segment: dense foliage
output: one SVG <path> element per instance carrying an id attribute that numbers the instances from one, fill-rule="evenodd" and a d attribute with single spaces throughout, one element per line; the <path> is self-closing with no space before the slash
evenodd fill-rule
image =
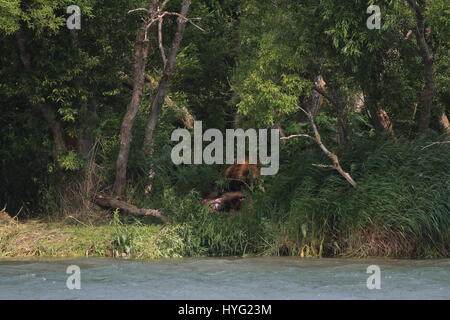
<path id="1" fill-rule="evenodd" d="M 161 208 L 171 223 L 157 243 L 170 256 L 277 254 L 312 256 L 354 255 L 359 256 L 444 257 L 450 253 L 450 152 L 448 142 L 449 83 L 450 3 L 445 0 L 413 1 L 311 0 L 193 0 L 188 13 L 204 31 L 187 24 L 167 94 L 173 104 L 165 103 L 159 118 L 151 157 L 143 151 L 145 128 L 157 89 L 150 85 L 144 86 L 140 108 L 132 129 L 131 149 L 127 165 L 126 200 L 141 208 Z M 133 79 L 133 49 L 141 22 L 142 12 L 128 12 L 136 8 L 148 8 L 153 1 L 135 0 L 80 0 L 75 3 L 81 8 L 81 30 L 68 30 L 66 9 L 74 1 L 60 0 L 0 0 L 0 158 L 1 162 L 0 207 L 6 206 L 10 215 L 24 218 L 62 219 L 68 216 L 94 224 L 103 222 L 104 212 L 92 203 L 97 194 L 111 194 L 121 140 L 121 128 L 133 89 L 123 76 Z M 247 200 L 243 210 L 231 216 L 224 212 L 210 213 L 201 200 L 214 188 L 224 188 L 223 165 L 173 165 L 170 155 L 174 142 L 170 141 L 172 130 L 184 126 L 182 110 L 186 110 L 194 119 L 203 121 L 203 128 L 282 128 L 285 135 L 312 134 L 313 126 L 300 108 L 310 110 L 316 100 L 314 118 L 325 145 L 339 157 L 342 167 L 358 182 L 355 189 L 333 169 L 316 167 L 311 164 L 328 164 L 329 159 L 314 142 L 299 136 L 281 143 L 279 174 L 260 179 L 246 189 Z M 117 226 L 116 246 L 125 251 L 139 250 L 133 240 L 139 238 L 140 225 L 155 223 L 152 219 L 132 222 Z M 156 37 L 150 43 L 146 72 L 156 83 L 163 80 L 164 67 Z M 374 4 L 381 8 L 381 28 L 372 30 L 367 27 L 367 8 Z M 162 31 L 167 52 L 175 35 L 177 19 L 166 18 Z M 183 0 L 171 0 L 166 7 L 168 11 L 179 12 Z M 324 80 L 322 95 L 315 88 L 318 75 Z"/>

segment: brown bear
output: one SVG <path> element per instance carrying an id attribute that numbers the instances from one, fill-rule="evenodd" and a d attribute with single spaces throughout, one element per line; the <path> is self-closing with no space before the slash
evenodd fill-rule
<path id="1" fill-rule="evenodd" d="M 243 164 L 238 164 L 235 159 L 234 164 L 227 168 L 223 174 L 223 178 L 229 181 L 228 188 L 228 192 L 221 195 L 217 192 L 212 192 L 204 202 L 204 203 L 210 205 L 210 211 L 212 212 L 222 210 L 228 211 L 232 209 L 236 211 L 240 210 L 242 204 L 245 200 L 244 194 L 242 191 L 249 183 L 251 179 L 255 179 L 260 176 L 260 170 L 258 164 L 250 164 L 248 157 Z"/>

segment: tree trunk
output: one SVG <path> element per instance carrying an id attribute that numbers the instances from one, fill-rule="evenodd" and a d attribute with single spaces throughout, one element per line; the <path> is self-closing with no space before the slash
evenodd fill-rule
<path id="1" fill-rule="evenodd" d="M 91 98 L 88 104 L 83 105 L 80 111 L 80 130 L 78 140 L 78 151 L 85 159 L 89 159 L 90 156 L 92 156 L 92 149 L 94 146 L 94 128 L 97 123 L 96 102 L 96 98 Z"/>
<path id="2" fill-rule="evenodd" d="M 185 106 L 178 106 L 169 96 L 165 96 L 165 103 L 173 113 L 175 113 L 178 118 L 182 121 L 185 128 L 189 130 L 193 130 L 194 126 L 195 119 L 193 116 Z M 149 89 L 153 91 L 158 88 L 158 83 L 150 74 L 146 73 L 145 77 L 147 81 L 146 87 L 148 85 Z M 123 85 L 132 90 L 133 86 L 131 79 L 125 74 L 121 71 L 120 75 Z"/>
<path id="3" fill-rule="evenodd" d="M 415 12 L 417 25 L 414 31 L 419 48 L 420 54 L 425 67 L 425 87 L 421 94 L 421 110 L 419 120 L 419 129 L 418 127 L 419 134 L 425 132 L 429 127 L 433 100 L 436 92 L 435 84 L 434 63 L 434 58 L 429 45 L 425 38 L 425 20 L 424 13 L 425 9 L 417 4 L 415 0 L 408 0 L 408 2 Z M 429 34 L 431 34 L 431 30 L 430 28 Z"/>
<path id="4" fill-rule="evenodd" d="M 126 175 L 127 165 L 132 139 L 132 130 L 135 118 L 139 109 L 142 96 L 145 78 L 145 69 L 147 61 L 150 41 L 148 40 L 144 41 L 146 34 L 147 23 L 144 22 L 138 32 L 134 46 L 134 64 L 133 87 L 133 91 L 131 101 L 122 123 L 121 132 L 121 139 L 120 148 L 116 164 L 116 177 L 113 190 L 115 194 L 120 197 L 124 196 L 126 181 Z M 156 11 L 158 1 L 154 1 L 151 12 L 149 15 Z"/>
<path id="5" fill-rule="evenodd" d="M 56 164 L 58 161 L 58 156 L 62 154 L 66 151 L 66 146 L 65 141 L 63 137 L 61 125 L 60 121 L 56 117 L 55 113 L 50 106 L 43 104 L 37 104 L 42 113 L 44 118 L 49 125 L 52 132 L 53 140 L 54 144 L 53 149 L 53 159 Z"/>
<path id="6" fill-rule="evenodd" d="M 89 99 L 89 102 L 82 101 L 80 98 L 76 98 L 75 103 L 80 110 L 77 122 L 78 127 L 77 142 L 78 151 L 87 161 L 91 153 L 91 151 L 94 145 L 93 128 L 95 126 L 96 112 L 96 104 L 94 98 Z M 79 37 L 78 30 L 70 30 L 72 38 L 72 45 L 73 55 L 77 57 L 79 56 Z M 83 79 L 79 76 L 74 77 L 74 86 L 77 91 L 77 95 L 78 97 L 82 95 L 81 88 L 83 84 Z"/>
<path id="7" fill-rule="evenodd" d="M 419 133 L 425 132 L 429 127 L 431 116 L 432 105 L 435 94 L 436 88 L 435 90 L 434 73 L 434 63 L 432 59 L 431 60 L 423 58 L 425 64 L 426 84 L 424 89 L 421 95 L 421 104 L 422 106 L 419 119 L 419 127 L 418 129 Z"/>
<path id="8" fill-rule="evenodd" d="M 340 97 L 339 99 L 335 89 L 330 93 L 326 92 L 325 83 L 322 77 L 319 76 L 315 84 L 315 91 L 321 96 L 325 98 L 336 108 L 337 112 L 337 137 L 338 145 L 341 150 L 345 144 L 350 141 L 348 130 L 345 119 L 345 114 L 346 104 Z M 319 107 L 307 111 L 311 113 L 311 117 L 315 117 L 313 111 L 314 109 L 318 115 L 320 106 Z M 322 102 L 319 103 L 322 104 Z"/>
<path id="9" fill-rule="evenodd" d="M 346 143 L 350 142 L 350 139 L 345 119 L 344 120 L 345 105 L 341 104 L 337 104 L 337 119 L 338 143 L 339 149 L 342 149 L 346 144 Z"/>
<path id="10" fill-rule="evenodd" d="M 323 105 L 323 97 L 317 90 L 313 90 L 313 91 L 307 103 L 307 109 L 313 116 L 317 116 L 319 114 L 321 106 Z M 315 80 L 315 87 L 321 89 L 325 91 L 326 90 L 324 78 L 320 75 L 318 75 Z"/>
<path id="11" fill-rule="evenodd" d="M 143 147 L 144 153 L 151 157 L 153 153 L 153 147 L 154 131 L 156 127 L 160 113 L 166 97 L 170 79 L 173 73 L 177 54 L 182 40 L 185 27 L 187 21 L 179 16 L 177 22 L 177 29 L 167 60 L 163 59 L 166 63 L 164 68 L 163 75 L 159 83 L 158 88 L 151 107 L 150 114 L 145 130 L 145 135 Z M 190 0 L 184 0 L 180 14 L 186 18 L 191 2 Z"/>

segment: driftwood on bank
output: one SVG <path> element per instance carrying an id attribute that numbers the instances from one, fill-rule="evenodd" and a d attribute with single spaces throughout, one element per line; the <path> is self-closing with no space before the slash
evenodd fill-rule
<path id="1" fill-rule="evenodd" d="M 101 207 L 106 208 L 120 209 L 121 210 L 132 215 L 144 217 L 142 216 L 152 216 L 156 218 L 165 223 L 167 222 L 166 217 L 162 214 L 160 210 L 142 208 L 138 208 L 135 206 L 124 201 L 119 200 L 115 198 L 106 196 L 98 195 L 95 200 L 95 203 Z"/>

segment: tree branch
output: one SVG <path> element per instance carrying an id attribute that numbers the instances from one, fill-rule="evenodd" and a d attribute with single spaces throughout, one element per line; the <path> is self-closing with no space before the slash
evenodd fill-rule
<path id="1" fill-rule="evenodd" d="M 166 95 L 164 103 L 170 108 L 178 115 L 180 115 L 181 120 L 186 128 L 189 130 L 193 130 L 193 127 L 195 119 L 193 116 L 185 106 L 180 106 L 175 103 L 170 97 Z M 123 72 L 119 72 L 119 76 L 122 81 L 122 84 L 126 87 L 131 90 L 133 89 L 133 83 L 129 76 Z M 147 85 L 151 91 L 158 87 L 158 83 L 150 74 L 145 74 L 145 77 L 148 82 Z"/>
<path id="2" fill-rule="evenodd" d="M 314 141 L 316 141 L 312 136 L 305 134 L 294 134 L 296 135 L 292 135 L 285 137 L 280 138 L 280 140 L 288 140 L 292 138 L 299 137 L 305 137 Z"/>
<path id="3" fill-rule="evenodd" d="M 166 66 L 165 67 L 155 96 L 153 100 L 149 118 L 145 130 L 145 134 L 143 148 L 144 153 L 150 156 L 153 154 L 153 134 L 156 127 L 161 109 L 165 101 L 168 89 L 170 79 L 173 73 L 178 52 L 183 36 L 186 24 L 188 20 L 184 17 L 187 15 L 192 0 L 184 0 L 182 4 L 181 13 L 176 15 L 178 16 L 177 23 L 177 29 L 170 49 L 168 54 Z"/>
<path id="4" fill-rule="evenodd" d="M 450 141 L 445 141 L 441 142 L 434 142 L 430 143 L 427 145 L 422 147 L 421 150 L 423 150 L 430 147 L 434 145 L 446 144 L 450 143 Z"/>
<path id="5" fill-rule="evenodd" d="M 313 117 L 311 113 L 305 110 L 299 106 L 300 110 L 301 110 L 306 114 L 309 119 L 314 131 L 314 138 L 308 135 L 302 134 L 294 135 L 290 137 L 306 137 L 310 139 L 315 141 L 319 146 L 322 151 L 332 160 L 333 164 L 328 166 L 324 165 L 313 164 L 313 166 L 320 167 L 333 168 L 339 172 L 354 188 L 358 185 L 356 183 L 348 173 L 343 170 L 336 155 L 328 150 L 324 144 L 322 143 L 321 138 Z"/>
<path id="6" fill-rule="evenodd" d="M 163 41 L 162 29 L 163 27 L 163 19 L 162 17 L 159 21 L 158 26 L 158 36 L 159 48 L 160 50 L 163 63 L 163 68 L 165 68 L 167 63 L 167 59 L 164 48 Z"/>
<path id="7" fill-rule="evenodd" d="M 110 208 L 123 210 L 123 211 L 132 215 L 139 216 L 152 216 L 156 218 L 165 223 L 167 221 L 166 217 L 162 214 L 160 210 L 151 209 L 139 208 L 126 202 L 110 197 L 100 195 L 95 198 L 95 203 L 101 207 L 106 208 Z"/>

